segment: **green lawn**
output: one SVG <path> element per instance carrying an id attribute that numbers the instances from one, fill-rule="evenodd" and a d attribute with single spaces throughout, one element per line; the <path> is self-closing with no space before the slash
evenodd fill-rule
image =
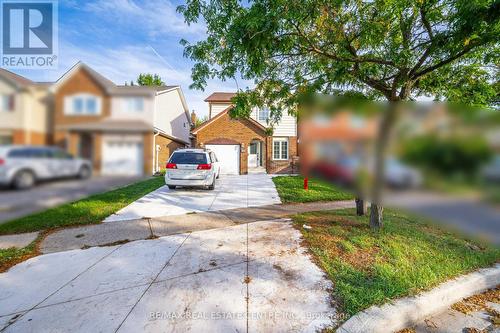
<path id="1" fill-rule="evenodd" d="M 0 273 L 5 271 L 9 268 L 18 263 L 28 259 L 36 255 L 37 254 L 36 241 L 27 246 L 28 247 L 17 249 L 19 248 L 0 249 Z"/>
<path id="2" fill-rule="evenodd" d="M 67 226 L 83 225 L 100 223 L 105 218 L 150 192 L 164 185 L 164 181 L 163 177 L 155 177 L 107 192 L 98 194 L 70 203 L 66 204 L 24 217 L 10 221 L 0 225 L 0 235 L 38 231 Z"/>
<path id="3" fill-rule="evenodd" d="M 479 268 L 489 266 L 500 260 L 500 249 L 490 248 L 470 240 L 466 240 L 432 225 L 390 210 L 385 211 L 385 226 L 380 232 L 369 230 L 368 216 L 356 217 L 353 209 L 336 211 L 307 213 L 294 216 L 295 226 L 300 229 L 312 254 L 334 283 L 334 296 L 339 302 L 342 311 L 350 316 L 375 304 L 382 304 L 391 299 L 415 294 L 456 276 L 470 272 Z M 303 223 L 312 226 L 310 230 L 302 229 Z"/>
<path id="4" fill-rule="evenodd" d="M 349 193 L 340 190 L 330 183 L 315 179 L 309 179 L 309 190 L 303 190 L 303 177 L 297 176 L 278 176 L 272 178 L 281 199 L 283 203 L 309 202 L 320 201 L 327 201 L 350 200 L 354 197 Z"/>

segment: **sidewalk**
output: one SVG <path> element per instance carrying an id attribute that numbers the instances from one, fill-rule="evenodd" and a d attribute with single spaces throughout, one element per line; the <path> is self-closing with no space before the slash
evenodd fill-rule
<path id="1" fill-rule="evenodd" d="M 408 328 L 409 332 L 420 333 L 443 333 L 464 332 L 468 333 L 481 332 L 500 332 L 500 284 L 497 288 L 490 290 L 481 294 L 469 297 L 453 305 L 445 311 L 430 317 L 420 322 L 414 328 Z"/>
<path id="2" fill-rule="evenodd" d="M 43 240 L 40 247 L 41 253 L 50 253 L 99 246 L 112 245 L 136 240 L 149 239 L 170 235 L 226 227 L 246 223 L 283 218 L 298 213 L 313 211 L 330 210 L 354 207 L 353 201 L 341 201 L 337 202 L 323 202 L 280 205 L 272 205 L 248 208 L 241 208 L 228 210 L 179 215 L 147 219 L 133 220 L 71 228 L 66 229 L 52 233 Z"/>

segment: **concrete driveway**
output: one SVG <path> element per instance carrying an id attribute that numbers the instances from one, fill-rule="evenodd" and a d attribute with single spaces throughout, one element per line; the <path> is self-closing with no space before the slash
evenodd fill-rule
<path id="1" fill-rule="evenodd" d="M 33 258 L 14 267 L 9 271 L 0 275 L 0 331 L 11 332 L 168 332 L 188 331 L 199 332 L 292 332 L 315 332 L 326 325 L 331 324 L 335 314 L 328 291 L 332 286 L 301 245 L 301 235 L 286 220 L 275 220 L 163 237 L 158 239 L 131 242 L 123 245 L 54 253 Z"/>
<path id="2" fill-rule="evenodd" d="M 262 173 L 263 174 L 233 175 L 221 175 L 217 181 L 215 190 L 211 191 L 203 189 L 185 188 L 180 188 L 170 191 L 166 185 L 150 193 L 114 214 L 107 218 L 104 222 L 109 222 L 140 219 L 150 217 L 160 217 L 185 214 L 195 212 L 215 211 L 239 208 L 269 205 L 281 203 L 280 199 L 270 175 Z"/>
<path id="3" fill-rule="evenodd" d="M 77 180 L 71 179 L 46 182 L 26 191 L 21 191 L 4 188 L 0 189 L 0 223 L 52 207 L 68 202 L 80 199 L 89 195 L 105 191 L 132 183 L 141 179 L 137 177 L 94 177 L 87 180 Z"/>

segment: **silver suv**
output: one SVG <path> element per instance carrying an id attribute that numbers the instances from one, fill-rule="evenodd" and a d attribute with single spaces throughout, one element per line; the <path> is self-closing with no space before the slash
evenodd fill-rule
<path id="1" fill-rule="evenodd" d="M 46 180 L 67 177 L 77 177 L 83 179 L 91 177 L 92 167 L 90 161 L 83 159 L 75 158 L 58 147 L 38 146 L 23 146 L 7 145 L 5 146 L 0 146 L 0 185 L 7 186 L 12 186 L 18 189 L 26 189 L 31 187 L 39 180 Z"/>
<path id="2" fill-rule="evenodd" d="M 174 189 L 178 186 L 187 186 L 206 187 L 210 190 L 215 189 L 215 179 L 219 178 L 220 170 L 220 164 L 214 152 L 204 149 L 177 149 L 171 156 L 166 165 L 165 182 L 169 189 Z"/>

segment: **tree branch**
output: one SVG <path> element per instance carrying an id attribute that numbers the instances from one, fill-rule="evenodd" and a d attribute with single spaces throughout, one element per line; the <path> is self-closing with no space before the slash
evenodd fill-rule
<path id="1" fill-rule="evenodd" d="M 376 58 L 368 57 L 360 57 L 348 58 L 339 56 L 322 50 L 315 45 L 294 22 L 290 22 L 297 32 L 297 34 L 310 46 L 306 50 L 313 52 L 333 60 L 340 61 L 355 63 L 373 63 L 391 66 L 396 67 L 393 61 Z"/>
<path id="2" fill-rule="evenodd" d="M 432 41 L 434 39 L 434 35 L 432 29 L 432 28 L 425 14 L 426 14 L 423 8 L 420 8 L 420 16 L 423 24 L 429 36 L 429 39 Z"/>
<path id="3" fill-rule="evenodd" d="M 469 44 L 469 46 L 464 49 L 456 54 L 433 65 L 424 69 L 419 72 L 417 72 L 410 78 L 414 80 L 426 74 L 442 67 L 450 63 L 466 54 L 476 47 L 480 45 L 481 44 L 477 44 L 473 45 Z"/>

